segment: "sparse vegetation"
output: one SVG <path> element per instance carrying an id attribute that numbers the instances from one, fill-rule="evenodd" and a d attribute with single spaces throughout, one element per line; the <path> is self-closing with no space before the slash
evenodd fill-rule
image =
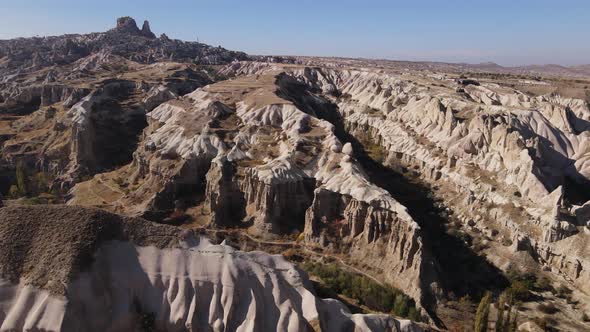
<path id="1" fill-rule="evenodd" d="M 12 198 L 18 198 L 22 196 L 19 189 L 17 185 L 11 185 L 9 189 L 9 196 Z"/>
<path id="2" fill-rule="evenodd" d="M 12 184 L 9 189 L 8 196 L 13 199 L 16 199 L 26 197 L 25 204 L 29 204 L 31 205 L 45 203 L 50 200 L 54 200 L 54 195 L 49 193 L 50 189 L 51 178 L 49 174 L 45 172 L 33 172 L 27 168 L 27 165 L 22 161 L 17 161 L 15 169 L 15 177 L 16 183 Z"/>
<path id="3" fill-rule="evenodd" d="M 545 277 L 541 277 L 537 279 L 534 285 L 535 289 L 541 291 L 545 291 L 552 290 L 553 288 L 549 279 Z"/>
<path id="4" fill-rule="evenodd" d="M 535 285 L 537 284 L 537 278 L 535 274 L 529 273 L 522 274 L 515 270 L 513 269 L 508 271 L 507 275 L 510 282 L 510 287 L 506 291 L 515 301 L 520 302 L 518 301 L 524 302 L 529 300 L 531 296 L 531 290 L 535 289 Z"/>
<path id="5" fill-rule="evenodd" d="M 357 138 L 364 148 L 368 156 L 373 160 L 381 164 L 384 162 L 387 156 L 387 153 L 383 147 L 371 137 L 368 128 L 367 131 L 363 131 L 359 130 L 356 136 Z"/>
<path id="6" fill-rule="evenodd" d="M 29 183 L 28 175 L 26 171 L 26 167 L 22 161 L 18 161 L 16 165 L 16 171 L 15 169 L 16 178 L 17 184 L 16 182 L 17 194 L 20 196 L 18 197 L 27 195 L 28 191 L 27 186 L 28 188 L 28 181 Z"/>
<path id="7" fill-rule="evenodd" d="M 560 285 L 555 291 L 555 295 L 556 295 L 561 298 L 567 299 L 571 297 L 572 292 L 569 288 L 564 285 Z"/>
<path id="8" fill-rule="evenodd" d="M 476 313 L 474 329 L 475 332 L 484 332 L 488 331 L 488 326 L 489 312 L 491 300 L 491 293 L 488 292 L 481 300 Z"/>
<path id="9" fill-rule="evenodd" d="M 374 160 L 380 163 L 384 163 L 386 156 L 386 154 L 384 150 L 380 145 L 371 143 L 366 147 L 368 155 Z"/>
<path id="10" fill-rule="evenodd" d="M 557 312 L 558 312 L 558 310 L 553 303 L 549 303 L 545 304 L 546 303 L 540 303 L 537 307 L 538 310 L 546 314 L 553 314 Z"/>
<path id="11" fill-rule="evenodd" d="M 500 295 L 499 300 L 497 306 L 498 310 L 496 322 L 495 327 L 495 332 L 515 332 L 517 327 L 518 313 L 515 308 L 514 299 L 510 293 L 505 292 Z"/>
<path id="12" fill-rule="evenodd" d="M 556 331 L 555 326 L 557 325 L 557 321 L 553 318 L 548 316 L 544 316 L 542 317 L 535 317 L 533 320 L 535 324 L 545 331 Z"/>
<path id="13" fill-rule="evenodd" d="M 420 321 L 421 318 L 413 300 L 399 290 L 392 287 L 380 285 L 371 279 L 342 270 L 335 264 L 324 264 L 311 262 L 307 262 L 301 265 L 307 272 L 320 278 L 325 285 L 325 288 L 318 290 L 319 296 L 326 295 L 329 297 L 334 297 L 338 294 L 357 300 L 361 305 L 365 305 L 372 310 L 390 313 L 400 317 L 408 318 L 415 321 Z"/>

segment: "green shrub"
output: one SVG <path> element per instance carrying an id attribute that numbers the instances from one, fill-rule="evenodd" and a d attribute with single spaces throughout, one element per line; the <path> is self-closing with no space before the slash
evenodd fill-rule
<path id="1" fill-rule="evenodd" d="M 320 291 L 324 294 L 342 294 L 347 297 L 355 299 L 362 305 L 366 306 L 372 310 L 383 312 L 388 312 L 398 316 L 418 321 L 420 320 L 420 316 L 413 300 L 399 290 L 395 288 L 387 286 L 383 286 L 364 276 L 355 274 L 342 270 L 335 264 L 324 264 L 311 262 L 307 262 L 301 265 L 307 272 L 320 278 L 327 289 L 319 289 L 317 294 L 321 296 Z"/>
<path id="2" fill-rule="evenodd" d="M 569 298 L 571 295 L 572 291 L 564 285 L 560 285 L 556 290 L 556 294 L 558 297 L 565 298 Z"/>
<path id="3" fill-rule="evenodd" d="M 516 301 L 528 301 L 531 295 L 530 291 L 536 288 L 536 286 L 538 283 L 537 277 L 533 274 L 529 273 L 521 274 L 514 270 L 509 270 L 507 274 L 508 279 L 511 281 L 511 286 L 505 291 Z"/>
<path id="4" fill-rule="evenodd" d="M 549 279 L 545 277 L 540 277 L 542 278 L 538 278 L 534 285 L 535 289 L 542 291 L 545 291 L 550 290 L 553 288 Z"/>
<path id="5" fill-rule="evenodd" d="M 506 291 L 517 301 L 525 301 L 529 300 L 530 296 L 530 289 L 528 286 L 528 284 L 522 281 L 517 280 L 512 282 L 510 287 Z"/>
<path id="6" fill-rule="evenodd" d="M 13 198 L 19 198 L 25 196 L 34 196 L 48 191 L 52 180 L 49 174 L 45 172 L 33 172 L 27 169 L 27 165 L 22 161 L 18 161 L 16 164 L 15 173 L 16 182 L 9 190 L 9 195 Z"/>
<path id="7" fill-rule="evenodd" d="M 26 168 L 23 162 L 19 161 L 16 165 L 16 174 L 17 186 L 19 193 L 20 196 L 23 196 L 27 194 L 29 181 L 27 171 L 26 173 Z"/>
<path id="8" fill-rule="evenodd" d="M 538 310 L 544 313 L 549 314 L 553 314 L 557 312 L 558 310 L 553 303 L 549 303 L 545 304 L 546 303 L 540 303 L 537 307 Z"/>
<path id="9" fill-rule="evenodd" d="M 30 197 L 32 198 L 28 198 L 24 199 L 24 204 L 29 205 L 38 205 L 43 203 L 41 199 L 38 197 Z"/>
<path id="10" fill-rule="evenodd" d="M 17 185 L 11 185 L 9 191 L 9 196 L 14 199 L 21 197 L 21 194 L 19 190 Z"/>

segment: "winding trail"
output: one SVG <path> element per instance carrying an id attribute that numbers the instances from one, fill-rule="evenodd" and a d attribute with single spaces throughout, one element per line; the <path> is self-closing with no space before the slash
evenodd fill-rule
<path id="1" fill-rule="evenodd" d="M 311 256 L 314 256 L 322 258 L 329 258 L 338 262 L 338 264 L 344 267 L 372 280 L 381 286 L 386 286 L 385 283 L 375 277 L 360 269 L 345 262 L 343 258 L 335 255 L 316 252 L 306 245 L 296 241 L 273 241 L 257 238 L 243 231 L 237 230 L 224 230 L 200 228 L 199 230 L 209 234 L 228 234 L 246 237 L 249 240 L 258 244 L 267 245 L 272 245 L 288 247 L 296 247 Z"/>

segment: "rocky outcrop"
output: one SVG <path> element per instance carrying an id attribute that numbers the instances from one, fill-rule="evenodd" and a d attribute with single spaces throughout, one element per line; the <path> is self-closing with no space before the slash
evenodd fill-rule
<path id="1" fill-rule="evenodd" d="M 369 204 L 341 194 L 320 188 L 316 190 L 312 207 L 307 210 L 305 231 L 306 241 L 311 242 L 316 242 L 324 248 L 335 247 L 347 252 L 353 259 L 357 258 L 376 269 L 387 271 L 383 276 L 385 280 L 407 291 L 409 295 L 416 299 L 424 306 L 424 292 L 431 294 L 436 289 L 429 289 L 434 285 L 428 285 L 424 273 L 435 273 L 424 266 L 429 259 L 425 255 L 419 228 L 416 224 L 408 223 L 408 216 L 399 216 L 393 211 Z M 396 276 L 404 275 L 403 279 Z"/>
<path id="2" fill-rule="evenodd" d="M 121 17 L 117 19 L 116 27 L 112 30 L 111 31 L 122 33 L 137 34 L 139 34 L 140 30 L 139 30 L 135 21 L 133 18 L 126 16 L 128 17 Z"/>
<path id="3" fill-rule="evenodd" d="M 155 34 L 151 31 L 149 23 L 146 19 L 142 25 L 141 34 L 144 36 L 148 38 L 156 38 Z"/>
<path id="4" fill-rule="evenodd" d="M 141 31 L 138 27 L 134 19 L 130 17 L 122 17 L 117 19 L 117 23 L 115 28 L 110 31 L 117 33 L 123 33 L 135 35 L 139 35 L 148 38 L 156 38 L 155 34 L 151 31 L 149 23 L 147 20 L 143 23 Z"/>
<path id="5" fill-rule="evenodd" d="M 204 64 L 225 64 L 237 60 L 247 60 L 248 56 L 242 52 L 232 51 L 195 42 L 187 42 L 166 38 L 156 38 L 146 20 L 143 25 L 141 31 L 137 26 L 135 20 L 129 17 L 118 18 L 116 27 L 106 32 L 94 33 L 84 35 L 72 34 L 61 36 L 25 38 L 0 41 L 0 57 L 4 58 L 2 69 L 3 79 L 15 78 L 24 73 L 30 72 L 55 65 L 69 65 L 85 57 L 102 52 L 107 52 L 134 61 L 144 63 L 152 63 L 166 61 L 187 62 L 191 63 L 196 60 Z"/>
<path id="6" fill-rule="evenodd" d="M 151 224 L 145 220 L 126 218 L 92 209 L 41 206 L 26 208 L 0 208 L 0 241 L 11 244 L 0 249 L 1 292 L 5 295 L 0 300 L 0 330 L 38 330 L 51 331 L 74 330 L 97 331 L 120 331 L 149 328 L 170 331 L 195 331 L 204 329 L 242 331 L 270 330 L 283 331 L 339 331 L 346 329 L 365 331 L 424 331 L 421 327 L 407 320 L 398 320 L 386 315 L 351 314 L 345 306 L 336 300 L 317 298 L 306 274 L 280 256 L 273 256 L 260 252 L 240 252 L 222 243 L 217 245 L 174 227 Z"/>
<path id="7" fill-rule="evenodd" d="M 467 221 L 477 217 L 482 222 L 474 226 L 485 228 L 486 223 L 502 227 L 510 236 L 525 234 L 534 240 L 532 256 L 539 257 L 539 264 L 548 266 L 586 290 L 585 282 L 589 264 L 583 253 L 586 241 L 577 226 L 563 213 L 580 192 L 574 188 L 567 189 L 572 181 L 582 187 L 588 184 L 584 160 L 589 137 L 586 128 L 590 112 L 583 101 L 551 96 L 530 97 L 519 92 L 487 84 L 481 86 L 469 85 L 464 89 L 471 99 L 465 100 L 461 94 L 446 89 L 427 87 L 415 83 L 409 78 L 366 71 L 311 69 L 294 70 L 294 75 L 301 81 L 333 99 L 348 131 L 373 149 L 379 149 L 383 163 L 401 169 L 416 168 L 424 180 L 434 186 L 446 185 L 443 199 L 467 202 L 454 208 Z M 267 70 L 257 65 L 246 64 L 240 71 L 244 72 L 251 68 L 255 72 Z M 345 230 L 354 234 L 356 226 L 349 222 Z M 577 253 L 574 257 L 564 254 L 568 251 Z M 488 215 L 490 220 L 482 220 L 481 215 Z"/>
<path id="8" fill-rule="evenodd" d="M 205 74 L 194 71 L 191 66 L 169 63 L 142 66 L 107 53 L 99 53 L 76 63 L 73 72 L 109 77 L 119 65 L 129 66 L 126 76 L 86 85 L 79 85 L 79 77 L 71 78 L 72 72 L 56 74 L 61 84 L 18 85 L 5 91 L 4 112 L 11 114 L 9 127 L 16 133 L 7 136 L 1 149 L 3 160 L 13 167 L 19 162 L 25 162 L 30 173 L 42 172 L 52 179 L 51 187 L 55 190 L 61 188 L 68 189 L 81 178 L 128 163 L 137 143 L 137 137 L 146 124 L 145 113 L 162 103 L 210 82 Z M 149 79 L 142 78 L 145 72 L 151 75 Z"/>
<path id="9" fill-rule="evenodd" d="M 146 124 L 145 114 L 166 101 L 188 93 L 220 77 L 210 68 L 204 70 L 193 63 L 212 64 L 228 63 L 236 59 L 246 59 L 248 55 L 202 44 L 155 37 L 146 20 L 140 31 L 132 17 L 119 18 L 116 28 L 103 33 L 36 38 L 23 38 L 0 41 L 0 142 L 1 164 L 14 171 L 17 163 L 23 163 L 31 175 L 41 174 L 49 184 L 33 191 L 65 191 L 79 180 L 107 170 L 111 170 L 129 162 L 136 147 L 138 135 Z M 16 178 L 12 174 L 2 186 L 2 193 L 6 194 Z"/>
<path id="10" fill-rule="evenodd" d="M 160 85 L 161 86 L 156 86 L 152 88 L 148 91 L 147 96 L 143 100 L 145 107 L 148 112 L 152 110 L 157 106 L 171 99 L 177 98 L 179 96 L 168 88 L 164 86 Z"/>
<path id="11" fill-rule="evenodd" d="M 246 213 L 245 208 L 246 205 L 243 191 L 240 190 L 235 165 L 227 160 L 224 156 L 213 160 L 211 167 L 207 173 L 206 178 L 207 187 L 206 192 L 206 204 L 210 212 L 210 225 L 217 227 L 222 227 L 235 225 L 236 221 L 244 219 Z"/>
<path id="12" fill-rule="evenodd" d="M 420 307 L 429 310 L 458 284 L 439 280 L 440 274 L 451 275 L 430 250 L 445 250 L 444 245 L 427 244 L 422 224 L 432 228 L 426 213 L 417 213 L 420 219 L 415 221 L 416 205 L 411 215 L 398 199 L 411 203 L 411 198 L 396 196 L 397 190 L 378 188 L 379 177 L 369 178 L 357 160 L 351 144 L 342 144 L 342 137 L 364 146 L 374 161 L 409 176 L 419 176 L 421 183 L 434 189 L 432 194 L 450 207 L 443 212 L 499 247 L 517 243 L 512 250 L 504 249 L 498 258 L 492 250 L 485 254 L 502 269 L 510 267 L 505 257 L 522 257 L 525 251 L 539 267 L 565 279 L 580 290 L 586 290 L 587 269 L 584 223 L 576 221 L 572 183 L 583 186 L 585 182 L 584 155 L 588 111 L 585 104 L 552 96 L 534 97 L 483 82 L 477 87 L 469 85 L 457 93 L 454 81 L 438 81 L 426 87 L 424 77 L 406 77 L 366 70 L 340 70 L 255 63 L 233 63 L 221 72 L 236 78 L 199 89 L 184 98 L 172 99 L 151 111 L 150 128 L 146 130 L 131 166 L 116 173 L 117 177 L 126 178 L 130 174 L 132 193 L 121 194 L 109 204 L 125 214 L 149 215 L 182 199 L 197 207 L 197 223 L 211 227 L 243 227 L 262 238 L 302 231 L 305 244 L 369 265 L 373 274 L 411 295 Z M 74 189 L 72 204 L 80 204 L 89 187 L 101 181 L 95 179 Z M 182 171 L 184 164 L 198 159 L 198 171 Z M 188 197 L 176 186 L 187 182 L 194 196 Z M 499 271 L 488 263 L 483 271 Z M 436 233 L 428 233 L 428 241 L 435 241 Z"/>
<path id="13" fill-rule="evenodd" d="M 240 226 L 261 237 L 273 237 L 294 232 L 304 232 L 306 241 L 311 245 L 323 245 L 333 251 L 349 254 L 353 257 L 376 261 L 375 266 L 383 270 L 387 281 L 411 294 L 420 306 L 436 285 L 434 269 L 425 263 L 429 258 L 421 243 L 420 228 L 404 208 L 384 190 L 370 182 L 354 158 L 350 144 L 343 145 L 336 136 L 334 125 L 315 116 L 327 101 L 313 97 L 294 79 L 279 73 L 272 72 L 267 74 L 247 76 L 206 86 L 182 98 L 171 100 L 157 107 L 148 114 L 149 124 L 144 133 L 131 165 L 108 175 L 103 174 L 90 181 L 76 185 L 72 191 L 72 199 L 68 204 L 96 204 L 94 200 L 84 201 L 93 187 L 107 183 L 113 187 L 114 178 L 129 179 L 121 188 L 135 188 L 127 194 L 101 194 L 101 197 L 118 197 L 109 203 L 114 210 L 133 215 L 156 216 L 170 214 L 175 201 L 183 201 L 197 206 L 196 220 L 210 227 Z M 432 282 L 425 282 L 421 277 L 427 273 Z M 291 98 L 295 92 L 301 93 L 301 98 Z"/>
<path id="14" fill-rule="evenodd" d="M 61 102 L 72 105 L 82 97 L 90 92 L 89 89 L 72 87 L 58 84 L 42 84 L 23 87 L 18 86 L 1 91 L 3 103 L 0 107 L 4 112 L 11 113 L 18 115 L 26 115 L 44 106 L 49 106 Z"/>
<path id="15" fill-rule="evenodd" d="M 272 178 L 261 178 L 261 173 L 266 169 L 260 168 L 246 170 L 243 180 L 239 182 L 241 191 L 244 193 L 247 209 L 250 208 L 253 212 L 255 226 L 260 234 L 278 234 L 284 232 L 288 232 L 289 228 L 286 224 L 294 222 L 292 229 L 302 228 L 300 223 L 304 217 L 305 211 L 311 203 L 314 180 L 306 176 L 298 176 L 297 171 L 292 169 L 287 166 L 284 172 L 289 174 L 289 178 L 273 176 Z M 274 172 L 279 171 L 282 166 L 271 165 L 264 167 Z"/>
<path id="16" fill-rule="evenodd" d="M 456 90 L 454 82 L 419 74 L 397 75 L 381 73 L 368 69 L 362 70 L 284 67 L 291 86 L 297 86 L 293 78 L 302 84 L 296 90 L 299 96 L 305 95 L 304 91 L 313 91 L 314 97 L 299 98 L 296 103 L 311 106 L 310 100 L 326 99 L 334 104 L 345 129 L 364 145 L 371 155 L 384 165 L 401 173 L 416 174 L 431 188 L 445 188 L 435 193 L 440 200 L 447 203 L 454 220 L 463 221 L 466 228 L 485 235 L 486 241 L 518 243 L 512 254 L 518 257 L 524 250 L 542 268 L 571 283 L 577 289 L 587 292 L 589 264 L 584 208 L 579 207 L 589 198 L 583 194 L 589 178 L 585 166 L 590 111 L 586 102 L 556 95 L 533 96 L 497 84 L 483 83 Z M 403 242 L 408 248 L 394 250 L 398 253 L 409 253 L 418 236 L 412 237 L 407 229 L 390 233 L 404 236 L 390 236 L 388 229 L 407 224 L 397 222 L 398 216 L 342 194 L 340 190 L 330 191 L 317 185 L 313 204 L 307 212 L 305 233 L 307 241 L 320 244 L 323 248 L 344 247 L 351 257 L 360 257 L 371 266 L 402 269 L 404 259 L 371 259 L 376 251 L 387 257 L 388 250 Z M 225 68 L 228 74 L 255 75 L 278 71 L 277 65 L 254 63 L 235 63 Z M 486 253 L 494 261 L 505 262 L 503 255 L 490 250 Z M 423 284 L 428 284 L 430 275 L 428 267 L 419 274 Z M 322 117 L 329 113 L 330 106 L 322 101 Z M 430 294 L 439 294 L 436 287 L 421 287 L 430 290 Z M 521 268 L 506 262 L 501 268 Z M 417 289 L 402 284 L 403 289 Z"/>

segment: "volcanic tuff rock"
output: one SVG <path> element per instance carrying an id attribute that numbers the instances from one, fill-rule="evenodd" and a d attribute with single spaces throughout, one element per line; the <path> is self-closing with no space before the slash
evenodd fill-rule
<path id="1" fill-rule="evenodd" d="M 90 55 L 104 51 L 141 63 L 152 63 L 162 61 L 189 62 L 196 62 L 202 64 L 221 64 L 228 63 L 236 59 L 245 60 L 249 58 L 244 52 L 236 52 L 195 42 L 186 42 L 165 37 L 156 38 L 151 31 L 147 20 L 140 31 L 133 19 L 129 17 L 118 18 L 116 27 L 106 32 L 94 33 L 84 35 L 70 34 L 61 36 L 22 38 L 7 40 L 0 40 L 0 70 L 4 80 L 11 80 L 25 73 L 56 65 L 60 66 L 70 64 Z"/>
<path id="2" fill-rule="evenodd" d="M 137 136 L 146 125 L 145 114 L 166 100 L 185 94 L 216 79 L 210 69 L 182 62 L 213 64 L 248 58 L 245 54 L 212 47 L 202 44 L 155 38 L 146 21 L 140 31 L 132 17 L 119 18 L 115 28 L 107 32 L 84 35 L 68 35 L 56 37 L 28 38 L 0 41 L 0 123 L 2 127 L 0 171 L 0 190 L 6 194 L 13 177 L 10 173 L 20 163 L 25 164 L 27 168 L 47 175 L 53 188 L 67 188 L 81 178 L 119 166 L 129 161 L 137 141 Z"/>
<path id="3" fill-rule="evenodd" d="M 386 252 L 403 253 L 401 259 L 381 261 L 386 270 L 407 271 L 406 263 L 414 269 L 413 275 L 425 278 L 413 285 L 425 285 L 432 276 L 413 263 L 416 240 L 399 240 L 388 236 L 413 233 L 402 226 L 415 224 L 403 207 L 384 191 L 372 187 L 355 164 L 333 135 L 331 124 L 319 119 L 327 117 L 331 101 L 335 104 L 347 130 L 358 137 L 365 134 L 385 151 L 384 162 L 399 160 L 407 165 L 416 165 L 428 182 L 452 185 L 446 196 L 467 199 L 471 202 L 457 209 L 464 220 L 479 219 L 477 213 L 488 215 L 492 223 L 504 230 L 503 236 L 517 243 L 528 240 L 532 253 L 540 262 L 585 290 L 589 276 L 584 245 L 587 232 L 579 232 L 577 228 L 586 224 L 572 224 L 566 212 L 573 202 L 588 200 L 577 189 L 588 185 L 588 126 L 590 115 L 586 102 L 552 95 L 532 97 L 515 90 L 490 84 L 468 85 L 461 94 L 443 86 L 425 87 L 419 80 L 360 70 L 326 70 L 291 67 L 283 69 L 271 64 L 247 63 L 228 66 L 228 73 L 245 76 L 231 82 L 205 88 L 192 94 L 194 105 L 212 99 L 211 94 L 242 95 L 242 100 L 225 96 L 224 118 L 234 106 L 240 129 L 233 136 L 233 142 L 218 138 L 210 129 L 217 126 L 214 119 L 223 113 L 211 116 L 209 129 L 204 129 L 193 140 L 210 140 L 210 150 L 197 151 L 197 155 L 208 155 L 203 161 L 217 160 L 210 170 L 226 180 L 216 183 L 224 186 L 206 191 L 206 196 L 227 191 L 231 207 L 248 207 L 240 215 L 253 217 L 254 225 L 263 226 L 261 233 L 278 230 L 274 217 L 280 220 L 298 220 L 298 215 L 282 215 L 284 197 L 296 198 L 292 204 L 308 205 L 311 197 L 306 191 L 305 178 L 316 180 L 312 203 L 306 211 L 305 238 L 326 245 L 337 238 L 340 245 L 351 234 L 351 253 L 367 258 L 367 245 L 378 239 L 385 239 Z M 333 144 L 323 143 L 318 155 L 311 164 L 298 164 L 288 151 L 305 151 L 307 156 L 315 154 L 317 150 L 306 148 L 300 137 L 317 130 L 329 128 L 323 142 L 338 142 Z M 280 142 L 275 153 L 256 157 L 256 146 L 269 141 L 260 139 L 260 132 L 250 137 L 251 125 L 281 128 L 283 138 L 273 134 Z M 227 161 L 245 159 L 262 165 L 247 165 L 242 175 L 239 170 L 219 172 Z M 264 87 L 252 86 L 248 80 L 269 80 L 268 74 L 276 77 L 276 93 L 269 95 Z M 226 205 L 210 203 L 226 199 L 218 197 L 208 200 L 214 220 Z M 251 97 L 241 91 L 237 86 L 247 86 L 253 90 Z M 159 139 L 160 144 L 174 148 L 182 146 L 181 140 L 171 145 Z M 272 186 L 264 191 L 258 184 L 261 179 Z M 341 161 L 336 169 L 331 167 L 332 159 Z M 167 126 L 173 117 L 167 115 L 162 122 Z M 168 104 L 159 111 L 171 112 Z M 514 215 L 514 209 L 521 211 L 522 215 Z"/>
<path id="4" fill-rule="evenodd" d="M 18 82 L 10 89 L 3 90 L 4 96 L 2 123 L 11 129 L 3 137 L 2 158 L 9 167 L 14 167 L 19 162 L 23 162 L 32 169 L 49 174 L 54 180 L 54 188 L 67 188 L 80 178 L 110 169 L 128 162 L 137 142 L 137 137 L 145 126 L 145 113 L 164 101 L 188 92 L 211 81 L 210 76 L 189 65 L 174 63 L 162 63 L 143 65 L 128 61 L 114 55 L 100 53 L 61 69 L 56 75 L 60 83 L 47 84 L 41 81 L 44 76 L 38 74 L 28 75 L 27 85 Z M 95 81 L 86 79 L 91 76 L 99 78 Z M 81 76 L 71 77 L 77 71 Z M 126 72 L 122 73 L 120 68 L 125 68 Z"/>
<path id="5" fill-rule="evenodd" d="M 324 100 L 301 88 L 291 76 L 272 71 L 261 75 L 244 77 L 209 85 L 183 97 L 162 104 L 148 114 L 148 124 L 131 164 L 112 173 L 95 176 L 91 181 L 79 183 L 72 189 L 69 204 L 107 205 L 118 212 L 155 218 L 163 212 L 174 210 L 177 201 L 199 205 L 201 222 L 213 227 L 230 226 L 251 226 L 250 230 L 261 236 L 304 230 L 306 241 L 349 246 L 351 255 L 361 257 L 372 251 L 376 261 L 381 256 L 378 266 L 389 269 L 388 281 L 404 289 L 421 304 L 424 288 L 429 293 L 434 285 L 424 281 L 423 275 L 435 276 L 422 248 L 420 229 L 404 208 L 384 190 L 371 183 L 353 157 L 349 144 L 344 146 L 335 135 L 334 126 L 316 115 L 327 105 Z M 133 189 L 128 193 L 124 192 L 123 187 Z"/>
<path id="6" fill-rule="evenodd" d="M 285 331 L 340 331 L 345 328 L 366 331 L 382 330 L 411 332 L 423 330 L 408 320 L 394 320 L 391 316 L 351 314 L 345 306 L 336 300 L 317 298 L 312 291 L 306 274 L 280 256 L 273 256 L 260 252 L 240 252 L 224 244 L 214 245 L 204 238 L 197 238 L 192 233 L 169 226 L 156 225 L 145 220 L 126 218 L 92 209 L 58 206 L 0 208 L 0 239 L 4 245 L 0 253 L 0 330 L 89 331 L 125 331 L 149 328 L 171 331 L 198 331 L 208 326 L 212 331 L 253 331 L 262 330 Z M 145 316 L 153 317 L 152 325 L 145 327 Z"/>
<path id="7" fill-rule="evenodd" d="M 130 17 L 122 17 L 117 19 L 117 24 L 115 28 L 110 31 L 121 33 L 132 34 L 143 36 L 147 38 L 157 38 L 153 33 L 150 28 L 149 21 L 144 21 L 141 31 L 138 27 L 134 19 Z"/>
<path id="8" fill-rule="evenodd" d="M 396 197 L 372 183 L 354 157 L 354 150 L 350 144 L 343 145 L 336 135 L 340 125 L 350 134 L 382 150 L 384 165 L 402 164 L 419 170 L 426 182 L 446 187 L 446 199 L 468 202 L 456 207 L 457 216 L 463 220 L 479 220 L 486 214 L 490 224 L 476 223 L 483 230 L 491 225 L 502 229 L 502 236 L 516 243 L 526 242 L 537 261 L 585 290 L 589 274 L 586 259 L 585 236 L 564 212 L 576 200 L 580 200 L 578 187 L 588 185 L 588 106 L 582 101 L 553 95 L 532 97 L 516 90 L 492 84 L 468 85 L 458 93 L 452 81 L 437 80 L 418 75 L 413 77 L 359 69 L 326 69 L 264 63 L 232 63 L 221 72 L 238 78 L 200 88 L 187 96 L 164 103 L 148 114 L 148 126 L 130 165 L 112 173 L 100 175 L 74 187 L 70 204 L 106 204 L 119 212 L 156 218 L 166 210 L 172 211 L 178 201 L 197 205 L 200 224 L 216 227 L 241 225 L 262 236 L 303 230 L 306 242 L 337 250 L 360 259 L 383 271 L 383 277 L 427 306 L 442 296 L 436 272 L 442 268 L 423 245 L 420 227 Z M 130 179 L 121 185 L 134 189 L 129 194 L 116 187 L 120 179 Z M 98 185 L 108 190 L 93 191 Z"/>
<path id="9" fill-rule="evenodd" d="M 465 205 L 456 206 L 455 211 L 465 220 L 481 220 L 481 214 L 488 219 L 477 224 L 481 227 L 493 225 L 504 230 L 504 236 L 517 242 L 528 241 L 531 252 L 538 261 L 574 283 L 581 289 L 589 292 L 590 264 L 588 260 L 588 232 L 579 231 L 586 224 L 572 222 L 569 211 L 575 210 L 575 206 L 589 199 L 587 188 L 590 184 L 590 121 L 590 112 L 587 102 L 554 95 L 532 96 L 496 84 L 468 85 L 463 92 L 458 93 L 442 79 L 436 84 L 424 85 L 427 80 L 419 76 L 387 74 L 368 70 L 295 69 L 287 68 L 288 72 L 302 82 L 327 96 L 336 95 L 333 99 L 348 131 L 354 135 L 378 145 L 383 152 L 383 162 L 388 165 L 401 164 L 418 169 L 427 182 L 445 187 L 447 199 L 468 201 Z M 232 64 L 231 71 L 258 74 L 266 69 L 258 64 L 244 63 L 240 65 Z M 581 207 L 577 215 L 584 215 Z"/>
<path id="10" fill-rule="evenodd" d="M 585 101 L 551 95 L 532 97 L 515 90 L 491 84 L 465 87 L 465 95 L 454 93 L 444 86 L 424 86 L 421 80 L 366 71 L 303 70 L 296 72 L 300 79 L 332 95 L 335 87 L 342 97 L 335 100 L 348 131 L 358 137 L 368 134 L 368 138 L 383 149 L 386 164 L 400 159 L 407 165 L 416 165 L 427 180 L 433 183 L 448 183 L 453 189 L 445 195 L 475 195 L 475 202 L 457 210 L 467 219 L 474 218 L 476 213 L 488 214 L 491 223 L 497 223 L 506 230 L 508 237 L 526 237 L 532 244 L 532 249 L 542 265 L 546 264 L 588 292 L 590 263 L 587 259 L 587 232 L 580 232 L 566 212 L 573 203 L 589 200 L 588 192 L 579 196 L 590 184 L 590 126 L 590 111 Z M 517 207 L 522 215 L 515 215 L 512 211 Z M 493 205 L 489 211 L 485 203 Z M 567 241 L 559 241 L 569 237 L 573 237 Z"/>
<path id="11" fill-rule="evenodd" d="M 441 324 L 440 308 L 449 309 L 445 301 L 507 287 L 501 270 L 527 269 L 574 290 L 573 311 L 577 316 L 589 302 L 585 296 L 590 290 L 590 193 L 590 116 L 585 81 L 534 78 L 486 73 L 471 77 L 455 74 L 462 66 L 435 73 L 449 64 L 425 64 L 351 59 L 258 57 L 266 62 L 242 62 L 246 54 L 154 36 L 146 21 L 140 30 L 134 20 L 125 16 L 110 32 L 92 34 L 0 41 L 0 193 L 8 194 L 7 206 L 36 202 L 37 196 L 59 197 L 60 187 L 68 205 L 96 206 L 122 214 L 219 234 L 232 229 L 259 244 L 288 246 L 300 254 L 334 260 L 399 288 L 416 300 L 424 318 Z M 170 329 L 208 325 L 218 328 L 302 329 L 323 324 L 346 324 L 374 330 L 400 323 L 384 316 L 359 316 L 341 312 L 341 305 L 313 297 L 308 290 L 306 277 L 284 260 L 257 253 L 243 253 L 196 238 L 192 243 L 174 227 L 158 227 L 141 220 L 73 207 L 65 210 L 49 209 L 49 218 L 63 219 L 67 247 L 47 246 L 39 234 L 54 234 L 53 224 L 35 224 L 37 209 L 0 209 L 0 216 L 42 231 L 21 235 L 12 224 L 3 224 L 8 233 L 38 244 L 23 252 L 24 241 L 0 251 L 0 257 L 19 269 L 4 269 L 2 285 L 16 295 L 0 305 L 0 318 L 6 326 L 67 326 L 104 329 L 106 323 L 124 329 L 133 323 L 129 312 L 155 314 L 158 326 Z M 105 292 L 123 304 L 119 316 L 104 318 L 110 299 L 90 305 L 93 319 L 80 321 L 69 303 L 89 303 L 90 286 L 109 287 L 110 280 L 123 286 Z M 583 325 L 563 307 L 571 304 L 555 299 L 560 308 L 559 322 L 573 331 Z M 21 310 L 11 299 L 29 296 L 48 299 Z M 58 272 L 49 274 L 36 256 L 55 262 Z M 260 315 L 261 305 L 273 307 L 269 320 Z M 112 256 L 126 257 L 135 264 L 119 265 Z M 73 221 L 83 220 L 81 234 L 74 234 Z M 97 271 L 119 271 L 108 278 Z M 227 281 L 244 292 L 226 289 Z M 178 296 L 178 286 L 189 290 Z M 228 63 L 220 67 L 198 65 Z M 46 315 L 37 309 L 46 304 Z M 253 315 L 252 325 L 243 325 Z"/>

